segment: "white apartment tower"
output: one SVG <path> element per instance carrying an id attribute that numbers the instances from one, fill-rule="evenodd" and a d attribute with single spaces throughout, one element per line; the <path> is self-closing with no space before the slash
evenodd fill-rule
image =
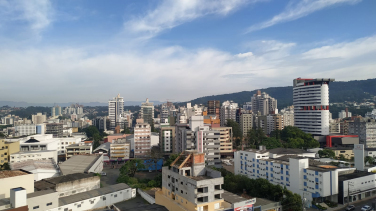
<path id="1" fill-rule="evenodd" d="M 152 102 L 149 102 L 149 100 L 147 97 L 146 102 L 145 102 L 141 104 L 140 115 L 140 119 L 143 119 L 145 123 L 147 123 L 151 125 L 154 119 L 154 106 Z"/>
<path id="2" fill-rule="evenodd" d="M 136 121 L 137 123 L 134 128 L 134 157 L 137 158 L 148 157 L 150 153 L 151 149 L 151 128 L 149 124 L 148 123 L 144 123 L 144 119 L 137 119 Z"/>
<path id="3" fill-rule="evenodd" d="M 254 114 L 258 114 L 260 111 L 260 115 L 265 115 L 277 113 L 277 100 L 266 93 L 258 90 L 256 94 L 255 93 L 251 99 L 251 105 L 252 111 Z"/>
<path id="4" fill-rule="evenodd" d="M 121 116 L 124 110 L 124 100 L 122 96 L 121 98 L 119 93 L 116 97 L 111 100 L 109 100 L 108 113 L 110 121 L 110 128 L 111 130 L 115 129 L 116 125 L 121 121 Z"/>
<path id="5" fill-rule="evenodd" d="M 312 79 L 306 79 L 298 78 L 293 80 L 293 94 L 294 116 L 294 125 L 299 128 L 303 131 L 315 135 L 329 135 L 329 82 L 335 81 L 332 79 L 326 79 L 322 78 Z"/>
<path id="6" fill-rule="evenodd" d="M 226 126 L 228 118 L 234 121 L 236 121 L 236 112 L 238 108 L 238 103 L 234 103 L 233 101 L 226 101 L 222 103 L 222 106 L 220 112 L 220 125 L 222 126 Z"/>

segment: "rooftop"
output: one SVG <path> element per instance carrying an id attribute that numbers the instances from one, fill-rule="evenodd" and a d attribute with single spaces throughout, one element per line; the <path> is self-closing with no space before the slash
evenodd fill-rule
<path id="1" fill-rule="evenodd" d="M 31 193 L 27 194 L 27 198 L 29 199 L 30 198 L 37 197 L 39 196 L 48 194 L 56 192 L 55 190 L 49 189 L 47 190 L 38 191 Z"/>
<path id="2" fill-rule="evenodd" d="M 130 188 L 129 186 L 123 183 L 119 183 L 119 184 L 112 185 L 107 187 L 96 189 L 89 191 L 76 194 L 65 197 L 59 198 L 59 206 L 62 206 L 89 199 L 95 197 L 99 196 L 118 191 Z"/>
<path id="3" fill-rule="evenodd" d="M 93 155 L 76 155 L 74 156 L 73 156 L 69 159 L 61 164 L 60 163 L 60 168 L 63 174 L 64 175 L 76 173 L 82 173 L 87 172 L 94 163 L 98 161 L 97 160 L 101 158 L 101 156 Z"/>
<path id="4" fill-rule="evenodd" d="M 278 202 L 277 202 L 263 198 L 256 198 L 256 202 L 253 206 L 255 207 L 262 206 L 274 203 L 280 203 Z"/>
<path id="5" fill-rule="evenodd" d="M 245 198 L 230 192 L 226 191 L 225 190 L 223 194 L 222 195 L 222 199 L 223 197 L 224 201 L 228 202 L 232 204 L 248 200 L 248 199 Z"/>
<path id="6" fill-rule="evenodd" d="M 111 143 L 112 142 L 107 142 L 103 144 L 102 144 L 93 151 L 103 150 L 108 151 L 109 151 Z"/>
<path id="7" fill-rule="evenodd" d="M 338 181 L 350 180 L 353 179 L 366 176 L 375 174 L 373 173 L 364 171 L 360 171 L 358 172 L 351 173 L 349 174 L 339 175 L 338 177 Z"/>
<path id="8" fill-rule="evenodd" d="M 57 168 L 53 160 L 47 159 L 49 160 L 29 160 L 18 162 L 12 163 L 10 164 L 12 169 L 21 169 L 27 171 L 31 171 L 37 169 L 42 169 L 57 170 Z"/>
<path id="9" fill-rule="evenodd" d="M 200 176 L 196 176 L 190 177 L 192 176 L 185 176 L 196 181 L 206 180 L 210 179 L 214 179 L 213 178 L 208 176 L 202 175 Z"/>
<path id="10" fill-rule="evenodd" d="M 19 176 L 30 174 L 24 171 L 18 170 L 6 170 L 4 171 L 0 171 L 0 179 Z"/>
<path id="11" fill-rule="evenodd" d="M 92 173 L 87 174 L 83 173 L 73 173 L 75 174 L 71 174 L 57 177 L 43 179 L 34 183 L 34 188 L 39 191 L 42 190 L 50 189 L 54 189 L 57 184 L 69 182 L 87 178 L 88 178 L 96 176 Z"/>

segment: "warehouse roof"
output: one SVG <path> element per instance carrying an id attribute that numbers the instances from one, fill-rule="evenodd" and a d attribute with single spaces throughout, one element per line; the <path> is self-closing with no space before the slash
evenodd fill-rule
<path id="1" fill-rule="evenodd" d="M 77 155 L 73 156 L 69 159 L 61 164 L 60 163 L 60 168 L 62 172 L 63 175 L 71 174 L 76 173 L 84 173 L 88 171 L 101 157 L 101 154 L 100 156 L 94 155 Z"/>
<path id="2" fill-rule="evenodd" d="M 119 183 L 119 184 L 112 185 L 107 187 L 96 189 L 89 191 L 76 194 L 65 197 L 63 197 L 59 198 L 59 206 L 63 206 L 69 204 L 70 204 L 81 201 L 100 196 L 118 191 L 123 190 L 130 188 L 129 186 L 123 183 Z"/>

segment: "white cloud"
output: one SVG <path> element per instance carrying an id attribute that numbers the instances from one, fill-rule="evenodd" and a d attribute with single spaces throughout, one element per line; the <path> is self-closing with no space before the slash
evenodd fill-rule
<path id="1" fill-rule="evenodd" d="M 296 3 L 291 2 L 283 12 L 275 16 L 271 19 L 267 21 L 252 26 L 248 28 L 247 33 L 267 28 L 280 23 L 291 21 L 301 18 L 310 14 L 316 11 L 335 5 L 346 4 L 344 3 L 351 4 L 356 4 L 362 0 L 301 0 Z"/>
<path id="2" fill-rule="evenodd" d="M 207 15 L 213 14 L 226 15 L 249 3 L 255 2 L 261 0 L 162 0 L 162 2 L 154 9 L 148 12 L 144 15 L 133 19 L 125 23 L 125 30 L 138 33 L 148 33 L 148 36 L 153 36 L 164 30 L 173 28 L 183 23 L 188 22 Z"/>
<path id="3" fill-rule="evenodd" d="M 48 0 L 29 0 L 25 1 L 19 0 L 0 0 L 0 18 L 1 16 L 0 24 L 3 25 L 8 23 L 12 23 L 14 21 L 23 21 L 27 22 L 31 30 L 37 33 L 49 26 L 51 24 L 53 16 L 53 8 L 51 2 Z"/>
<path id="4" fill-rule="evenodd" d="M 190 50 L 177 46 L 168 47 L 151 50 L 139 49 L 135 51 L 128 50 L 118 53 L 93 52 L 92 49 L 62 48 L 55 48 L 11 50 L 0 49 L 0 62 L 2 78 L 7 78 L 0 85 L 1 99 L 8 100 L 34 102 L 81 102 L 95 101 L 104 102 L 109 98 L 119 93 L 127 100 L 142 100 L 147 97 L 154 100 L 163 100 L 168 97 L 177 100 L 188 100 L 202 96 L 256 89 L 266 87 L 291 85 L 293 77 L 332 77 L 338 80 L 348 80 L 374 78 L 376 68 L 376 35 L 344 43 L 340 43 L 316 48 L 297 54 L 292 53 L 300 46 L 293 43 L 284 43 L 273 40 L 264 40 L 249 46 L 249 52 L 234 54 L 214 49 L 204 49 Z M 271 42 L 279 48 L 271 48 Z"/>

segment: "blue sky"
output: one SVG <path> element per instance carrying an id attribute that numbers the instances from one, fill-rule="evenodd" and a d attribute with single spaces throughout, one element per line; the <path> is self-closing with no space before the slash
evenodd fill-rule
<path id="1" fill-rule="evenodd" d="M 341 81 L 372 78 L 376 77 L 376 1 L 372 0 L 173 0 L 118 0 L 109 1 L 87 0 L 30 0 L 26 1 L 10 0 L 0 0 L 0 75 L 3 80 L 0 84 L 0 100 L 52 103 L 50 102 L 104 102 L 120 93 L 126 100 L 135 101 L 148 99 L 164 101 L 168 98 L 177 101 L 188 100 L 203 96 L 264 88 L 274 86 L 290 86 L 295 77 L 331 77 Z"/>

